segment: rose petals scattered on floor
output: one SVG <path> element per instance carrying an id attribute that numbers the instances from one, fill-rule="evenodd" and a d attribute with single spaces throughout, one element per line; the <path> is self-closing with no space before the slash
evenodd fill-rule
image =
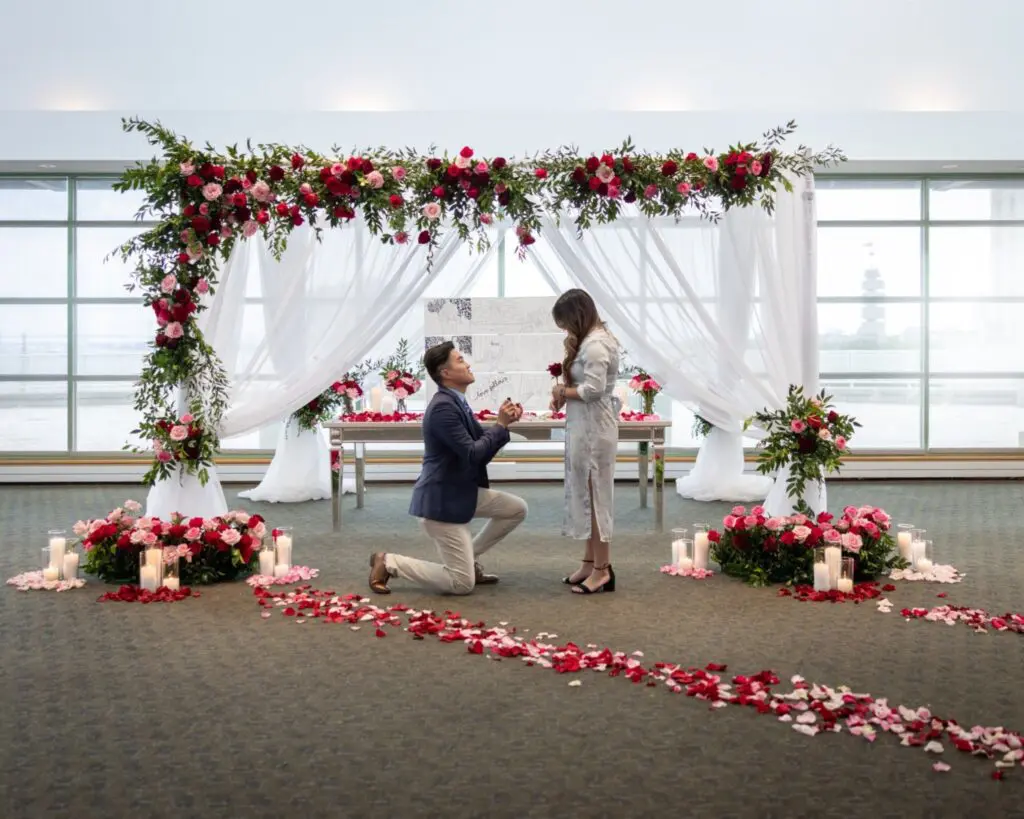
<path id="1" fill-rule="evenodd" d="M 902 608 L 899 614 L 908 619 L 920 619 L 936 622 L 941 622 L 951 626 L 959 622 L 968 626 L 979 632 L 985 632 L 989 630 L 1013 632 L 1024 635 L 1024 613 L 1007 613 L 997 617 L 982 609 L 945 605 L 931 608 Z"/>
<path id="2" fill-rule="evenodd" d="M 199 592 L 194 592 L 188 587 L 173 590 L 162 586 L 154 592 L 131 585 L 123 585 L 115 592 L 108 592 L 98 597 L 98 602 L 114 601 L 131 603 L 136 602 L 145 604 L 158 602 L 165 603 L 176 602 L 189 597 L 200 597 Z"/>
<path id="3" fill-rule="evenodd" d="M 42 570 L 19 574 L 5 581 L 7 585 L 15 586 L 19 591 L 40 590 L 61 592 L 85 586 L 86 580 L 79 578 L 68 580 L 57 580 L 49 581 L 45 579 Z"/>
<path id="4" fill-rule="evenodd" d="M 799 585 L 779 589 L 778 596 L 783 597 L 791 597 L 800 602 L 823 602 L 840 603 L 849 601 L 858 604 L 864 600 L 879 598 L 883 590 L 876 582 L 866 582 L 854 585 L 852 592 L 843 592 L 838 590 L 824 591 L 815 591 L 811 585 Z M 887 585 L 884 590 L 890 591 L 896 588 Z"/>
<path id="5" fill-rule="evenodd" d="M 710 570 L 695 568 L 680 569 L 678 566 L 669 564 L 661 567 L 660 572 L 671 576 L 680 577 L 684 577 L 703 580 L 714 576 L 714 572 Z"/>
<path id="6" fill-rule="evenodd" d="M 845 731 L 872 743 L 883 733 L 899 739 L 901 746 L 922 748 L 928 753 L 945 753 L 944 740 L 961 753 L 983 756 L 995 762 L 994 779 L 1002 779 L 1006 769 L 1024 765 L 1024 742 L 1020 733 L 1000 727 L 961 727 L 955 720 L 938 718 L 927 709 L 888 705 L 888 700 L 842 687 L 836 688 L 810 683 L 798 676 L 791 677 L 792 690 L 782 694 L 775 691 L 781 680 L 770 670 L 726 677 L 727 665 L 710 663 L 702 668 L 659 662 L 646 666 L 635 655 L 588 646 L 586 650 L 569 641 L 561 644 L 544 641 L 557 635 L 539 631 L 531 640 L 517 635 L 515 626 L 489 627 L 484 622 L 471 622 L 455 612 L 416 611 L 401 603 L 381 609 L 360 595 L 317 590 L 306 585 L 289 592 L 275 592 L 258 585 L 253 590 L 265 618 L 275 609 L 299 622 L 315 617 L 326 623 L 345 623 L 356 631 L 361 623 L 373 624 L 377 638 L 387 638 L 389 629 L 404 629 L 417 641 L 432 636 L 444 643 L 462 642 L 470 653 L 498 660 L 511 659 L 564 674 L 591 671 L 624 678 L 647 687 L 660 687 L 706 702 L 714 709 L 737 705 L 771 716 L 807 736 Z M 940 773 L 948 770 L 944 763 L 935 763 L 932 768 Z"/>
<path id="7" fill-rule="evenodd" d="M 915 582 L 960 583 L 965 576 L 951 565 L 944 565 L 938 564 L 927 572 L 922 573 L 907 569 L 895 570 L 889 574 L 891 579 Z"/>
<path id="8" fill-rule="evenodd" d="M 287 585 L 311 580 L 317 578 L 320 570 L 304 566 L 292 566 L 288 573 L 280 577 L 256 574 L 249 576 L 246 580 L 247 584 L 254 587 L 258 586 Z"/>

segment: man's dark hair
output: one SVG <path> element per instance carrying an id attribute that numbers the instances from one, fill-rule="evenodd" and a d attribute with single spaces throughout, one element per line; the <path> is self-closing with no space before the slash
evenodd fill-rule
<path id="1" fill-rule="evenodd" d="M 424 355 L 423 364 L 429 376 L 440 386 L 442 386 L 442 380 L 441 371 L 448 363 L 451 352 L 455 349 L 455 344 L 451 341 L 445 341 L 428 349 Z"/>

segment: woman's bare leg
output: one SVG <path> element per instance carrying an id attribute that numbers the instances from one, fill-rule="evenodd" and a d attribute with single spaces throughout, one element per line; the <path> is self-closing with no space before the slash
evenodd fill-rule
<path id="1" fill-rule="evenodd" d="M 588 479 L 588 489 L 590 497 L 591 513 L 591 534 L 587 544 L 585 558 L 589 558 L 593 562 L 587 566 L 591 570 L 582 585 L 593 591 L 610 579 L 610 543 L 601 540 L 597 521 L 593 490 L 592 479 Z"/>

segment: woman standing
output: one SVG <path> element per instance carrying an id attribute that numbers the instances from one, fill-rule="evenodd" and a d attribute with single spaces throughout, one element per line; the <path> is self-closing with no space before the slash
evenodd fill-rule
<path id="1" fill-rule="evenodd" d="M 566 411 L 565 462 L 565 514 L 563 535 L 587 542 L 580 569 L 562 580 L 577 594 L 615 591 L 615 577 L 610 560 L 610 541 L 612 536 L 614 476 L 618 443 L 618 403 L 613 394 L 619 367 L 619 344 L 605 326 L 590 295 L 581 289 L 571 289 L 562 294 L 555 303 L 552 314 L 555 324 L 567 333 L 563 365 L 564 383 L 553 387 L 551 407 L 557 411 L 564 406 Z"/>

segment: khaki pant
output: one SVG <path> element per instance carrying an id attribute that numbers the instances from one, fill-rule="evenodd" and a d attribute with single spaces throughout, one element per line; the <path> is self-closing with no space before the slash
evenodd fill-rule
<path id="1" fill-rule="evenodd" d="M 474 518 L 485 518 L 489 520 L 474 539 L 467 524 L 454 524 L 422 519 L 421 524 L 429 536 L 435 541 L 442 563 L 436 563 L 388 553 L 384 562 L 390 574 L 443 593 L 462 595 L 471 593 L 475 585 L 475 563 L 478 558 L 522 523 L 527 513 L 527 504 L 519 497 L 495 490 L 479 489 L 477 505 Z"/>

